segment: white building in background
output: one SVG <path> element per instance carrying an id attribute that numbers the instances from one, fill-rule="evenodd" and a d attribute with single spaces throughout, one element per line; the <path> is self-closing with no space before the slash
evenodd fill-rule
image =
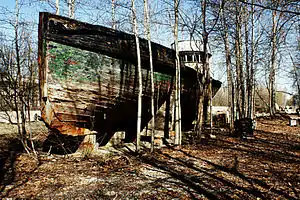
<path id="1" fill-rule="evenodd" d="M 16 124 L 17 122 L 17 115 L 15 111 L 0 111 L 0 123 L 11 123 Z M 28 111 L 25 112 L 26 116 L 26 121 L 32 121 L 30 122 L 37 121 L 38 121 L 41 115 L 41 111 L 39 110 L 31 110 L 28 114 Z M 19 122 L 21 122 L 21 114 L 19 111 Z"/>

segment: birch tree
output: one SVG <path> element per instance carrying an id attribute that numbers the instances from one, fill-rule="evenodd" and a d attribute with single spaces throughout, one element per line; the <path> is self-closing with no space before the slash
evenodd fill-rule
<path id="1" fill-rule="evenodd" d="M 155 127 L 155 119 L 154 98 L 154 91 L 155 93 L 154 86 L 154 76 L 153 65 L 152 50 L 151 43 L 150 24 L 149 22 L 150 20 L 148 0 L 144 0 L 144 5 L 145 31 L 146 36 L 148 41 L 149 55 L 150 72 L 151 90 L 151 111 L 152 121 L 151 140 L 151 151 L 152 153 L 154 149 L 154 145 Z"/>
<path id="2" fill-rule="evenodd" d="M 271 116 L 275 115 L 276 112 L 275 107 L 275 76 L 277 57 L 277 46 L 276 33 L 277 21 L 276 17 L 277 13 L 275 10 L 272 13 L 272 24 L 271 43 L 271 63 L 269 77 L 269 111 Z"/>
<path id="3" fill-rule="evenodd" d="M 250 54 L 249 47 L 250 49 L 249 42 L 249 23 L 249 14 L 247 6 L 244 6 L 243 9 L 244 35 L 245 53 L 245 86 L 246 86 L 244 90 L 245 102 L 245 108 L 244 117 L 249 117 L 251 104 L 251 94 L 250 81 L 251 77 L 250 70 Z"/>
<path id="4" fill-rule="evenodd" d="M 111 4 L 112 12 L 112 29 L 114 29 L 115 31 L 116 27 L 115 12 L 116 4 L 115 0 L 112 0 L 111 2 L 112 6 Z"/>
<path id="5" fill-rule="evenodd" d="M 202 28 L 203 50 L 203 56 L 202 60 L 203 72 L 204 79 L 205 79 L 203 87 L 204 87 L 204 95 L 205 101 L 209 101 L 211 104 L 211 99 L 208 98 L 211 97 L 210 93 L 211 85 L 210 68 L 208 60 L 208 51 L 209 33 L 208 33 L 206 24 L 207 18 L 207 2 L 206 0 L 202 0 L 201 2 L 202 18 Z M 203 113 L 205 117 L 204 119 L 206 124 L 208 116 L 207 115 L 207 107 L 202 108 L 204 109 Z M 212 130 L 211 123 L 210 121 L 210 130 Z M 210 114 L 211 112 L 211 105 L 210 107 Z M 212 119 L 212 117 L 209 118 Z"/>
<path id="6" fill-rule="evenodd" d="M 248 10 L 249 6 L 245 5 L 243 7 L 243 18 L 244 32 L 245 56 L 245 87 L 246 85 L 244 92 L 245 105 L 244 109 L 245 109 L 243 118 L 244 117 L 245 117 L 253 119 L 254 107 L 253 108 L 254 82 L 254 58 L 255 54 L 254 29 L 255 29 L 254 24 L 254 5 L 251 5 L 251 11 Z M 249 25 L 251 28 L 251 32 L 248 30 L 250 30 Z M 254 2 L 254 0 L 251 1 Z"/>
<path id="7" fill-rule="evenodd" d="M 135 37 L 136 45 L 137 57 L 137 61 L 138 79 L 138 88 L 139 86 L 138 95 L 138 103 L 137 122 L 137 126 L 136 145 L 136 151 L 138 152 L 140 149 L 140 142 L 141 126 L 142 108 L 142 79 L 141 62 L 140 47 L 138 34 L 136 9 L 135 8 L 135 0 L 131 0 L 131 5 L 133 25 L 133 30 Z"/>
<path id="8" fill-rule="evenodd" d="M 241 33 L 242 23 L 242 18 L 241 5 L 238 0 L 236 2 L 236 10 L 235 31 L 235 44 L 236 72 L 236 84 L 237 82 L 236 88 L 237 86 L 236 95 L 237 108 L 238 114 L 238 118 L 243 118 L 245 115 L 245 104 L 244 83 L 244 76 L 243 63 L 242 48 L 243 50 L 242 43 L 242 37 Z"/>
<path id="9" fill-rule="evenodd" d="M 60 13 L 60 11 L 59 0 L 56 0 L 56 5 L 55 3 L 56 11 L 56 15 L 59 15 Z"/>
<path id="10" fill-rule="evenodd" d="M 231 54 L 231 50 L 229 40 L 229 30 L 227 20 L 224 12 L 224 6 L 222 6 L 221 15 L 221 35 L 223 40 L 225 53 L 226 69 L 227 74 L 228 94 L 228 105 L 230 109 L 230 130 L 233 130 L 233 124 L 235 117 L 235 87 L 233 79 L 232 64 Z"/>
<path id="11" fill-rule="evenodd" d="M 175 83 L 175 134 L 176 132 L 175 139 L 175 144 L 177 145 L 181 145 L 181 137 L 182 139 L 181 132 L 181 113 L 180 94 L 181 89 L 180 80 L 180 66 L 179 53 L 178 38 L 178 34 L 179 14 L 179 0 L 174 0 L 174 13 L 175 17 L 174 28 L 174 34 L 175 54 L 175 66 L 176 70 Z"/>
<path id="12" fill-rule="evenodd" d="M 254 0 L 252 0 L 251 11 L 251 49 L 250 68 L 249 73 L 250 79 L 249 77 L 248 92 L 248 118 L 254 119 L 255 102 L 254 104 L 255 95 L 254 90 L 255 92 L 255 82 L 254 84 L 255 77 L 254 66 L 255 48 L 255 44 L 254 37 L 255 39 L 254 24 L 254 4 L 253 6 Z"/>
<path id="13" fill-rule="evenodd" d="M 68 0 L 68 15 L 70 18 L 74 18 L 75 14 L 75 0 Z"/>
<path id="14" fill-rule="evenodd" d="M 291 71 L 291 75 L 293 80 L 293 85 L 296 89 L 296 95 L 295 95 L 297 99 L 296 100 L 298 104 L 297 104 L 300 109 L 300 69 L 299 65 L 300 65 L 299 63 L 296 63 L 296 62 L 292 56 L 290 52 L 290 56 L 292 63 L 293 67 Z M 299 52 L 300 50 L 296 50 Z M 300 46 L 298 47 L 299 49 L 300 47 Z M 299 53 L 298 54 L 299 56 Z"/>

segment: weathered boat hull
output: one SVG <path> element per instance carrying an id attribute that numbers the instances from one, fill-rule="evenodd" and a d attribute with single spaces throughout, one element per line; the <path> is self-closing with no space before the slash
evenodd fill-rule
<path id="1" fill-rule="evenodd" d="M 72 135 L 85 135 L 95 131 L 101 135 L 110 134 L 120 130 L 130 133 L 136 133 L 137 102 L 138 86 L 136 60 L 136 51 L 134 39 L 132 35 L 99 26 L 92 25 L 47 13 L 41 13 L 39 28 L 39 71 L 42 118 L 50 128 L 58 131 L 63 134 Z M 155 108 L 157 111 L 165 101 L 169 101 L 173 90 L 175 69 L 174 64 L 174 51 L 160 45 L 152 43 L 154 54 Z M 197 105 L 197 87 L 198 89 L 197 74 L 193 69 L 183 67 L 181 75 L 182 90 L 181 94 L 182 100 L 184 123 L 191 124 L 195 116 Z M 151 89 L 148 48 L 145 40 L 141 39 L 143 96 L 142 127 L 150 121 L 150 109 Z M 216 91 L 220 86 L 220 82 L 214 81 L 213 86 Z"/>
<path id="2" fill-rule="evenodd" d="M 50 122 L 49 126 L 56 129 L 65 134 L 77 135 L 84 134 L 84 128 L 91 130 L 102 131 L 112 129 L 111 131 L 116 131 L 116 129 L 125 128 L 136 118 L 136 104 L 138 92 L 137 71 L 136 66 L 131 63 L 99 54 L 52 42 L 47 43 L 47 60 L 48 64 L 47 81 L 47 100 L 46 104 L 51 104 L 51 110 L 52 114 L 51 119 L 47 119 L 46 111 L 41 115 L 45 120 Z M 155 86 L 156 90 L 155 95 L 156 103 L 155 107 L 159 108 L 162 104 L 169 97 L 173 87 L 173 76 L 171 75 L 155 72 Z M 144 120 L 148 112 L 151 93 L 150 86 L 150 72 L 146 69 L 142 69 L 143 85 L 143 94 Z"/>

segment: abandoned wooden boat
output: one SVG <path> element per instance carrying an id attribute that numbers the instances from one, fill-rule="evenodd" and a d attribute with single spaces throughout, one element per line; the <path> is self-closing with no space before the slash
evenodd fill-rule
<path id="1" fill-rule="evenodd" d="M 137 77 L 135 36 L 133 35 L 101 26 L 93 25 L 64 17 L 43 12 L 40 16 L 39 27 L 39 72 L 41 103 L 42 118 L 49 128 L 56 130 L 63 134 L 75 136 L 89 134 L 94 130 L 100 135 L 109 135 L 121 130 L 134 137 L 136 130 L 138 83 Z M 156 112 L 166 101 L 170 106 L 170 97 L 172 93 L 175 79 L 174 50 L 152 42 L 155 86 L 155 108 Z M 181 91 L 183 128 L 187 125 L 191 125 L 197 109 L 198 84 L 196 71 L 182 64 L 181 75 L 182 86 Z M 142 64 L 143 94 L 142 127 L 146 126 L 150 119 L 150 107 L 151 89 L 148 44 L 145 39 L 140 38 L 140 44 Z M 217 91 L 221 84 L 219 81 L 213 80 L 213 93 Z"/>

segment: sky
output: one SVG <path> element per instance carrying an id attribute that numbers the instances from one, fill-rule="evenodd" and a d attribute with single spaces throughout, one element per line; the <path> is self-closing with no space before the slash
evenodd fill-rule
<path id="1" fill-rule="evenodd" d="M 21 21 L 25 21 L 28 22 L 28 29 L 32 31 L 33 38 L 37 38 L 38 13 L 41 11 L 55 12 L 55 8 L 54 6 L 55 0 L 50 0 L 51 6 L 44 0 L 25 0 L 27 2 L 34 2 L 32 3 L 26 3 L 26 5 L 21 7 Z M 100 8 L 95 5 L 94 8 L 90 6 L 80 5 L 81 7 L 75 11 L 75 18 L 81 21 L 85 21 L 90 23 L 110 26 L 110 6 L 106 7 Z M 212 50 L 213 54 L 212 59 L 212 74 L 213 78 L 219 80 L 224 83 L 225 87 L 227 77 L 225 67 L 225 61 L 222 48 Z M 277 72 L 277 89 L 286 91 L 293 92 L 293 88 L 291 86 L 292 81 L 287 76 L 291 63 L 291 62 L 287 55 L 283 55 L 284 65 L 280 66 L 281 69 Z M 162 25 L 156 25 L 153 27 L 152 38 L 154 41 L 169 47 L 172 42 L 173 44 L 173 36 L 171 32 L 172 31 L 171 27 L 167 27 Z M 10 14 L 4 16 L 0 14 L 0 19 L 5 18 L 6 21 L 14 22 L 14 16 L 15 0 L 0 0 L 0 12 L 3 7 L 11 11 Z M 125 8 L 118 8 L 119 19 L 127 18 L 127 21 L 130 21 L 130 17 Z M 7 35 L 12 35 L 12 26 L 4 26 L 2 22 L 0 25 L 0 32 L 4 33 Z M 64 15 L 68 15 L 67 7 L 65 4 L 60 7 L 60 14 Z M 130 32 L 129 24 L 125 22 L 120 21 L 120 23 L 124 23 L 120 30 Z M 167 9 L 157 4 L 152 0 L 154 9 Z M 189 39 L 187 34 L 180 34 L 181 39 Z M 142 12 L 141 5 L 137 5 L 137 9 Z M 169 19 L 163 19 L 163 22 L 167 23 Z M 19 0 L 20 4 L 25 1 L 23 0 Z M 139 31 L 143 31 L 141 26 Z M 259 81 L 262 77 L 258 77 Z M 102 0 L 107 1 L 109 0 Z"/>

